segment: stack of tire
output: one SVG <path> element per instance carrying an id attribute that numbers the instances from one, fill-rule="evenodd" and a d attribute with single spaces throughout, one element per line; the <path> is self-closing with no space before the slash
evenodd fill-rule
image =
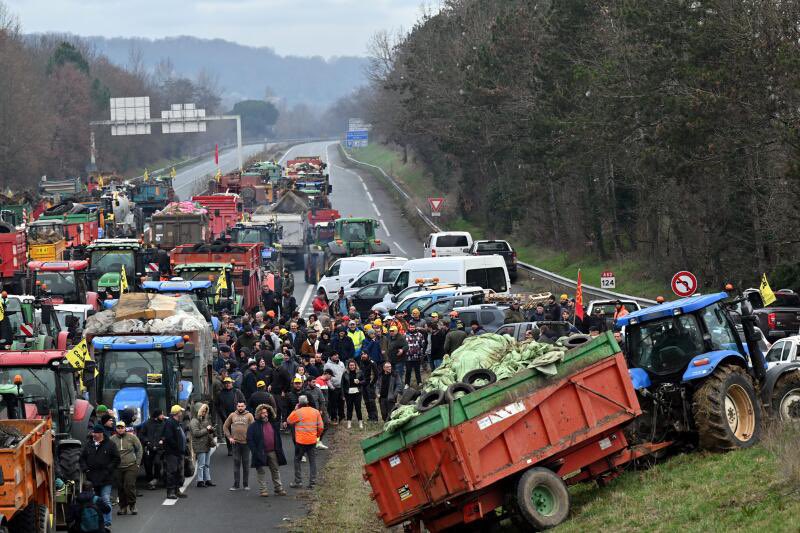
<path id="1" fill-rule="evenodd" d="M 476 369 L 465 374 L 463 380 L 452 384 L 445 390 L 436 390 L 423 393 L 411 388 L 407 388 L 400 397 L 399 405 L 409 405 L 415 402 L 417 410 L 421 413 L 428 411 L 439 405 L 449 404 L 461 396 L 468 394 L 496 382 L 497 378 L 494 372 L 489 369 Z M 482 382 L 478 386 L 476 382 Z"/>

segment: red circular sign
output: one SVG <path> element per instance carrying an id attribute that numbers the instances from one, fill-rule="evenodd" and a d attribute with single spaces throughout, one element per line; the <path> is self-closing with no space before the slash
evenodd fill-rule
<path id="1" fill-rule="evenodd" d="M 697 289 L 697 279 L 693 273 L 686 271 L 678 271 L 673 277 L 671 281 L 671 287 L 673 292 L 680 297 L 688 297 L 695 293 Z"/>

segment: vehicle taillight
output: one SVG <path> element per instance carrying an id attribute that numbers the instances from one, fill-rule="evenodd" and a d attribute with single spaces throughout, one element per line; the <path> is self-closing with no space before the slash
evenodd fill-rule
<path id="1" fill-rule="evenodd" d="M 774 313 L 769 313 L 767 316 L 767 320 L 768 328 L 771 329 L 775 329 L 776 327 L 776 314 Z"/>
<path id="2" fill-rule="evenodd" d="M 512 251 L 512 262 L 515 263 L 517 262 L 517 255 L 516 251 Z"/>
<path id="3" fill-rule="evenodd" d="M 431 257 L 435 257 L 437 256 L 436 253 L 436 251 L 433 247 L 431 250 Z"/>

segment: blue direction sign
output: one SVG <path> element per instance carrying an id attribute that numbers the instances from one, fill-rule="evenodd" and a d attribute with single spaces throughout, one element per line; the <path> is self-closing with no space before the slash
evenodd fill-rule
<path id="1" fill-rule="evenodd" d="M 366 147 L 368 144 L 368 137 L 369 133 L 368 130 L 354 130 L 352 131 L 348 131 L 346 135 L 346 143 L 345 143 L 348 148 L 357 148 Z"/>

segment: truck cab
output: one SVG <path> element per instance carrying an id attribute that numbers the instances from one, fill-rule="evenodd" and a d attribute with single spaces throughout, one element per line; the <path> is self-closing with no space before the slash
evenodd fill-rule
<path id="1" fill-rule="evenodd" d="M 78 261 L 31 261 L 28 265 L 30 279 L 37 297 L 50 304 L 91 304 L 95 309 L 99 309 L 98 294 L 90 289 L 87 279 L 89 263 L 83 259 Z"/>
<path id="2" fill-rule="evenodd" d="M 129 336 L 104 336 L 94 337 L 91 342 L 99 372 L 95 381 L 98 402 L 112 406 L 116 412 L 129 408 L 135 412 L 135 425 L 139 426 L 146 421 L 152 409 L 159 408 L 166 413 L 173 404 L 186 405 L 193 391 L 192 381 L 182 379 L 184 365 L 194 357 L 194 346 L 186 341 L 186 337 L 175 335 L 133 335 Z"/>

